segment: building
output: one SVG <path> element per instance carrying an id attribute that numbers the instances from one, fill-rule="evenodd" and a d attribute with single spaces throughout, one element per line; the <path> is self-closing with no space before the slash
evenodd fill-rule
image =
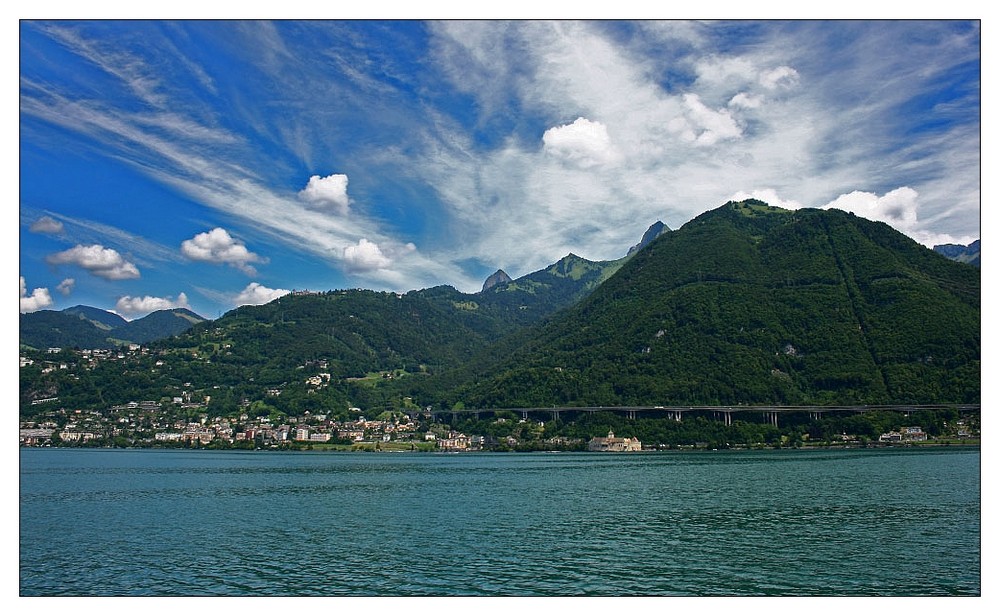
<path id="1" fill-rule="evenodd" d="M 470 439 L 465 434 L 453 432 L 450 432 L 447 437 L 439 439 L 438 438 L 437 445 L 439 449 L 450 451 L 461 451 L 468 450 L 470 446 Z"/>
<path id="2" fill-rule="evenodd" d="M 607 437 L 595 437 L 588 442 L 588 450 L 593 451 L 616 452 L 641 451 L 641 442 L 636 438 L 623 438 L 615 437 L 613 431 L 609 430 Z"/>

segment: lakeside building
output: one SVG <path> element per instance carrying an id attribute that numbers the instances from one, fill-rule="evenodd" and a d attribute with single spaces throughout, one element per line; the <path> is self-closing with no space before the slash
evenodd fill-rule
<path id="1" fill-rule="evenodd" d="M 613 431 L 609 430 L 607 437 L 594 437 L 588 443 L 588 451 L 620 452 L 637 451 L 642 451 L 641 442 L 636 438 L 625 438 L 615 437 Z"/>

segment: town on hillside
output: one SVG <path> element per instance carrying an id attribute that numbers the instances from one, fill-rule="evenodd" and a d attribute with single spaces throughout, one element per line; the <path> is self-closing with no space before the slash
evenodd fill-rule
<path id="1" fill-rule="evenodd" d="M 779 431 L 778 426 L 731 422 L 684 421 L 625 418 L 601 415 L 585 426 L 586 418 L 575 424 L 498 412 L 486 419 L 458 418 L 455 413 L 433 412 L 429 409 L 390 410 L 351 408 L 345 410 L 315 409 L 293 415 L 275 412 L 256 413 L 255 401 L 243 400 L 237 413 L 213 414 L 210 404 L 218 385 L 196 388 L 185 381 L 173 394 L 157 400 L 133 400 L 98 408 L 77 408 L 63 405 L 59 397 L 38 394 L 27 403 L 23 399 L 18 441 L 22 446 L 157 447 L 268 449 L 324 449 L 384 451 L 575 451 L 630 452 L 667 449 L 826 446 L 860 446 L 980 443 L 979 414 L 956 416 L 926 425 L 907 423 L 909 416 L 899 413 L 881 419 L 884 430 L 865 435 L 843 431 L 809 434 L 810 427 L 792 426 Z M 45 373 L 60 372 L 71 381 L 100 365 L 143 358 L 154 372 L 164 363 L 144 347 L 135 345 L 118 350 L 77 350 L 49 349 L 42 354 L 20 356 L 21 368 L 31 367 Z M 316 372 L 302 375 L 306 387 L 324 388 L 332 378 L 319 363 Z M 633 433 L 616 437 L 614 427 L 614 423 Z M 282 396 L 281 389 L 268 389 L 266 396 Z M 443 421 L 450 413 L 451 423 Z"/>

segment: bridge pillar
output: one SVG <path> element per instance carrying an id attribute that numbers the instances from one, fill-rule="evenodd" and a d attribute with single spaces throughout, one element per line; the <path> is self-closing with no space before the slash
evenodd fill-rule
<path id="1" fill-rule="evenodd" d="M 457 422 L 457 413 L 453 412 L 451 414 L 451 420 L 452 424 L 458 423 Z"/>
<path id="2" fill-rule="evenodd" d="M 778 412 L 774 411 L 773 411 L 769 413 L 770 415 L 770 419 L 771 423 L 774 427 L 778 427 Z"/>
<path id="3" fill-rule="evenodd" d="M 558 410 L 554 409 L 551 412 L 551 417 L 553 421 L 555 421 L 559 420 L 560 415 Z"/>
<path id="4" fill-rule="evenodd" d="M 680 422 L 682 419 L 682 412 L 680 411 L 673 411 L 673 417 L 675 421 Z"/>
<path id="5" fill-rule="evenodd" d="M 522 415 L 522 419 L 527 420 L 528 418 L 528 411 L 524 410 L 522 410 L 521 413 Z"/>
<path id="6" fill-rule="evenodd" d="M 627 411 L 627 415 L 628 419 L 633 420 L 636 418 L 636 412 L 634 409 L 630 409 Z"/>

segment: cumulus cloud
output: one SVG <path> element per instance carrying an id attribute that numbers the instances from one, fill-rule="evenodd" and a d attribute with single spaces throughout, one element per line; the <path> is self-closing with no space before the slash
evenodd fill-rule
<path id="1" fill-rule="evenodd" d="M 76 265 L 85 269 L 96 276 L 111 280 L 118 280 L 140 278 L 140 273 L 137 267 L 115 250 L 98 244 L 91 245 L 78 245 L 68 250 L 50 255 L 46 258 L 47 262 L 54 265 L 69 264 Z"/>
<path id="2" fill-rule="evenodd" d="M 392 262 L 388 257 L 384 255 L 378 244 L 362 238 L 357 245 L 352 245 L 345 248 L 343 252 L 343 259 L 348 270 L 356 273 L 388 268 Z"/>
<path id="3" fill-rule="evenodd" d="M 182 254 L 193 260 L 221 264 L 227 264 L 251 276 L 255 275 L 256 271 L 249 263 L 264 263 L 265 259 L 247 249 L 245 245 L 232 237 L 225 229 L 217 227 L 208 232 L 200 233 L 193 238 L 182 242 L 181 247 Z"/>
<path id="4" fill-rule="evenodd" d="M 52 301 L 51 296 L 47 288 L 36 288 L 32 291 L 31 296 L 27 295 L 26 279 L 22 276 L 20 279 L 20 313 L 28 313 L 44 309 L 52 305 Z"/>
<path id="5" fill-rule="evenodd" d="M 63 230 L 63 224 L 49 216 L 43 216 L 30 225 L 29 230 L 34 233 L 55 234 L 60 234 Z"/>
<path id="6" fill-rule="evenodd" d="M 599 122 L 591 121 L 583 117 L 578 117 L 572 124 L 557 126 L 546 130 L 542 138 L 545 152 L 584 167 L 588 167 L 612 161 L 617 158 L 617 154 L 613 146 L 605 125 Z"/>
<path id="7" fill-rule="evenodd" d="M 764 202 L 771 206 L 777 207 L 790 210 L 800 209 L 804 206 L 797 201 L 782 199 L 774 189 L 758 189 L 750 192 L 740 191 L 736 192 L 730 197 L 729 201 L 741 201 L 753 198 Z"/>
<path id="8" fill-rule="evenodd" d="M 918 192 L 910 187 L 904 186 L 891 191 L 880 197 L 874 193 L 857 191 L 841 195 L 831 202 L 821 207 L 825 209 L 838 209 L 850 212 L 868 219 L 884 222 L 905 233 L 909 233 L 917 226 Z"/>
<path id="9" fill-rule="evenodd" d="M 237 306 L 244 305 L 258 305 L 265 304 L 289 293 L 291 291 L 284 289 L 274 289 L 268 288 L 256 282 L 252 282 L 238 294 L 235 296 L 234 301 Z"/>
<path id="10" fill-rule="evenodd" d="M 123 296 L 116 301 L 115 311 L 124 316 L 135 316 L 147 314 L 155 311 L 172 309 L 177 308 L 189 308 L 188 300 L 186 294 L 181 291 L 175 301 L 169 297 L 162 298 L 149 296 L 137 297 Z"/>
<path id="11" fill-rule="evenodd" d="M 345 216 L 349 208 L 349 199 L 347 193 L 348 177 L 344 174 L 333 174 L 325 177 L 317 175 L 311 176 L 305 188 L 299 192 L 300 197 L 309 205 L 315 209 L 326 211 L 332 211 Z"/>
<path id="12" fill-rule="evenodd" d="M 56 288 L 62 295 L 67 296 L 70 294 L 75 285 L 75 279 L 71 278 L 65 278 Z"/>

